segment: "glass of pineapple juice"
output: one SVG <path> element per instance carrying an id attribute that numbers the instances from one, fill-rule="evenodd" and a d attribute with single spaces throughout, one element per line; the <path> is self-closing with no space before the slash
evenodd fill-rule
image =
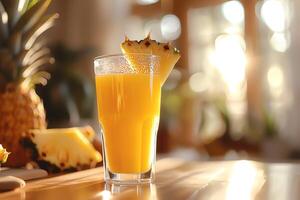
<path id="1" fill-rule="evenodd" d="M 117 184 L 131 184 L 148 183 L 153 180 L 156 149 L 156 142 L 160 111 L 161 87 L 159 76 L 159 57 L 148 54 L 129 54 L 123 55 L 117 55 L 97 57 L 94 61 L 94 67 L 96 78 L 96 88 L 98 112 L 98 119 L 101 126 L 102 134 L 102 142 L 104 162 L 104 177 L 106 182 Z M 130 64 L 130 60 L 135 60 L 134 66 Z"/>

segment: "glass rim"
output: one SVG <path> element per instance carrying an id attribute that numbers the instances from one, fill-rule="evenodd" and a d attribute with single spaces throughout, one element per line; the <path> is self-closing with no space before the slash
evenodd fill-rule
<path id="1" fill-rule="evenodd" d="M 150 70 L 149 72 L 156 74 L 158 73 L 158 69 L 160 58 L 160 56 L 148 53 L 129 53 L 127 54 L 121 53 L 119 54 L 103 55 L 94 58 L 94 71 L 96 75 L 102 74 L 106 74 L 114 72 L 115 73 L 136 73 L 144 71 L 143 73 L 146 73 L 146 71 Z M 128 61 L 128 57 L 132 57 L 130 56 L 137 58 L 141 58 L 140 62 L 144 67 L 138 70 L 133 70 L 135 69 L 130 66 L 130 62 Z M 123 67 L 119 66 L 115 67 L 113 63 L 118 63 L 121 61 L 125 61 L 123 62 L 125 63 L 121 62 Z M 144 63 L 146 58 L 146 63 Z"/>
<path id="2" fill-rule="evenodd" d="M 107 54 L 100 56 L 96 56 L 93 61 L 96 61 L 108 58 L 121 57 L 125 57 L 127 55 L 135 55 L 140 56 L 138 55 L 144 56 L 148 56 L 152 58 L 159 58 L 161 57 L 153 54 L 145 53 L 128 53 L 126 54 L 122 53 L 118 53 L 116 54 Z"/>

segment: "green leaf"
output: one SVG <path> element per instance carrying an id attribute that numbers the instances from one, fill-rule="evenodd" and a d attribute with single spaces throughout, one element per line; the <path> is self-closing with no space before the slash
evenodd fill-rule
<path id="1" fill-rule="evenodd" d="M 8 23 L 10 28 L 12 28 L 16 23 L 19 19 L 21 14 L 21 9 L 19 12 L 18 8 L 20 1 L 21 0 L 1 0 L 4 7 L 8 15 Z"/>
<path id="2" fill-rule="evenodd" d="M 39 2 L 34 5 L 21 16 L 13 30 L 13 32 L 19 32 L 23 33 L 28 31 L 38 22 L 41 17 L 46 11 L 48 7 L 51 2 L 51 0 L 40 0 Z"/>
<path id="3" fill-rule="evenodd" d="M 3 4 L 0 1 L 0 17 L 1 15 L 0 20 L 0 41 L 4 41 L 8 36 L 8 23 L 7 25 L 8 21 L 7 22 L 8 18 L 8 15 L 4 8 Z"/>
<path id="4" fill-rule="evenodd" d="M 27 5 L 26 9 L 28 10 L 29 9 L 33 6 L 39 1 L 37 0 L 30 0 Z"/>
<path id="5" fill-rule="evenodd" d="M 28 31 L 24 34 L 23 39 L 23 44 L 25 47 L 25 49 L 30 49 L 38 38 L 41 35 L 50 28 L 54 25 L 54 22 L 58 17 L 59 16 L 56 12 L 55 14 L 49 15 L 43 17 Z"/>

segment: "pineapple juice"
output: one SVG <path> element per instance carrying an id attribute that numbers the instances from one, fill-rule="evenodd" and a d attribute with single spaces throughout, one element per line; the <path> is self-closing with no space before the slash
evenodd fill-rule
<path id="1" fill-rule="evenodd" d="M 110 171 L 114 173 L 144 173 L 150 170 L 154 159 L 155 159 L 156 134 L 159 122 L 161 89 L 160 84 L 159 75 L 146 73 L 123 73 L 121 74 L 105 74 L 96 76 L 96 84 L 98 108 L 98 118 L 103 130 L 103 136 L 105 147 L 105 152 L 107 165 Z"/>

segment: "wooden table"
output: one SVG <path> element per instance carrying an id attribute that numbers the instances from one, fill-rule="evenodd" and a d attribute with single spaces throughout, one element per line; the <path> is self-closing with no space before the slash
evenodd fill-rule
<path id="1" fill-rule="evenodd" d="M 235 199 L 239 200 L 250 199 L 272 199 L 270 200 L 284 199 L 291 200 L 296 199 L 300 199 L 300 165 L 289 163 L 267 164 L 251 161 L 235 161 L 195 162 L 191 162 L 174 159 L 164 159 L 157 162 L 157 174 L 155 184 L 143 185 L 127 187 L 123 186 L 107 185 L 103 182 L 103 168 L 98 168 L 72 173 L 50 178 L 28 182 L 25 188 L 10 192 L 0 194 L 0 199 L 28 199 L 41 200 L 55 199 L 59 200 L 88 199 L 168 199 L 172 200 L 181 199 L 210 199 L 214 200 L 225 199 Z"/>

